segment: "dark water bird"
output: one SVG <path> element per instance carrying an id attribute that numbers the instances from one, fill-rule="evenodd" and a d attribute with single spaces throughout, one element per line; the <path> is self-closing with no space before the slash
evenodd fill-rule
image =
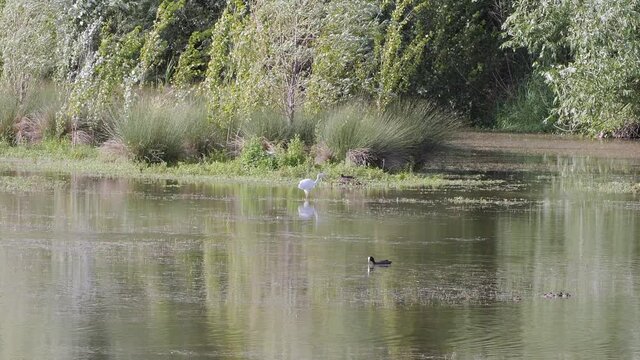
<path id="1" fill-rule="evenodd" d="M 348 175 L 340 174 L 339 183 L 343 185 L 361 185 L 361 183 L 353 176 Z"/>
<path id="2" fill-rule="evenodd" d="M 375 261 L 374 257 L 370 256 L 368 258 L 368 262 L 369 266 L 387 266 L 391 264 L 392 262 L 388 260 Z"/>
<path id="3" fill-rule="evenodd" d="M 325 175 L 324 173 L 319 173 L 315 181 L 311 179 L 304 179 L 299 182 L 298 187 L 299 189 L 303 190 L 305 194 L 305 198 L 308 198 L 310 192 Z"/>

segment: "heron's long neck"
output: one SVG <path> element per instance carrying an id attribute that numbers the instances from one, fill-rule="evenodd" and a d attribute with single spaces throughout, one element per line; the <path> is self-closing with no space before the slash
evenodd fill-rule
<path id="1" fill-rule="evenodd" d="M 321 178 L 320 174 L 318 174 L 315 182 L 318 183 L 319 182 Z"/>

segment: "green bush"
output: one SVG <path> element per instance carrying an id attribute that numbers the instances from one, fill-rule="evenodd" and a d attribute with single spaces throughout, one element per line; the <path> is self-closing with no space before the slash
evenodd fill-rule
<path id="1" fill-rule="evenodd" d="M 277 161 L 275 157 L 269 154 L 264 150 L 262 142 L 260 138 L 254 136 L 249 138 L 245 143 L 239 157 L 240 163 L 244 166 L 271 169 L 277 168 Z"/>
<path id="2" fill-rule="evenodd" d="M 451 137 L 461 123 L 455 114 L 441 110 L 428 101 L 399 101 L 392 104 L 384 112 L 378 112 L 374 106 L 364 103 L 350 103 L 330 111 L 324 118 L 318 128 L 318 140 L 327 145 L 332 152 L 335 159 L 349 161 L 358 165 L 374 165 L 390 170 L 397 170 L 421 162 L 432 147 Z"/>
<path id="3" fill-rule="evenodd" d="M 513 48 L 525 48 L 532 56 L 535 72 L 543 77 L 554 93 L 553 112 L 555 116 L 555 126 L 564 130 L 594 136 L 602 136 L 627 133 L 627 129 L 640 129 L 640 88 L 638 84 L 640 69 L 637 65 L 640 42 L 640 18 L 637 11 L 639 2 L 630 0 L 609 1 L 589 0 L 581 1 L 559 0 L 555 1 L 516 1 L 511 15 L 507 19 L 504 26 L 508 41 L 504 44 Z M 626 134 L 633 137 L 635 131 Z"/>
<path id="4" fill-rule="evenodd" d="M 305 150 L 304 143 L 299 135 L 296 134 L 289 142 L 287 146 L 286 150 L 281 151 L 278 155 L 278 165 L 282 167 L 283 166 L 290 166 L 292 167 L 304 164 L 307 158 Z"/>
<path id="5" fill-rule="evenodd" d="M 550 88 L 545 84 L 543 79 L 534 75 L 521 84 L 513 96 L 498 106 L 496 117 L 496 128 L 513 132 L 548 132 L 552 130 L 554 121 L 550 119 L 554 96 Z"/>

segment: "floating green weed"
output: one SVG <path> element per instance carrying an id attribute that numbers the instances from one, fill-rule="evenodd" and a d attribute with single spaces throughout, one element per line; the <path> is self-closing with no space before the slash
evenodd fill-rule
<path id="1" fill-rule="evenodd" d="M 12 176 L 0 176 L 0 191 L 5 192 L 39 192 L 55 190 L 66 186 L 66 181 L 40 176 L 22 176 L 18 177 Z"/>

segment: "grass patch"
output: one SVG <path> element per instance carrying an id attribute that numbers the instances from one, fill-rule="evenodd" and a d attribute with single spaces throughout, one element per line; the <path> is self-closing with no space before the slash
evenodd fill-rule
<path id="1" fill-rule="evenodd" d="M 9 91 L 0 86 L 0 140 L 7 142 L 11 142 L 15 139 L 14 127 L 19 111 L 19 103 L 17 98 Z"/>

